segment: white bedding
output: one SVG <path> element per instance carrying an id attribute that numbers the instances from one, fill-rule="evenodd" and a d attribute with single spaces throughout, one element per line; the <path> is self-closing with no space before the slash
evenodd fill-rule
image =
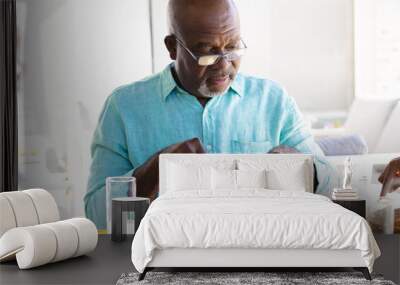
<path id="1" fill-rule="evenodd" d="M 132 261 L 136 269 L 141 273 L 152 258 L 155 249 L 175 248 L 271 248 L 278 249 L 282 248 L 297 249 L 359 249 L 367 267 L 371 272 L 374 260 L 381 254 L 367 222 L 358 215 L 334 203 L 324 196 L 304 192 L 252 189 L 237 191 L 220 191 L 216 192 L 196 191 L 173 192 L 162 195 L 153 202 L 142 221 L 134 238 L 132 246 Z"/>

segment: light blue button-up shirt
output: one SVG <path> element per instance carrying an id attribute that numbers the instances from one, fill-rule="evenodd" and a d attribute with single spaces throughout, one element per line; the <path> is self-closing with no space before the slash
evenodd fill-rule
<path id="1" fill-rule="evenodd" d="M 325 194 L 329 192 L 331 185 L 333 170 L 326 161 L 321 150 L 316 144 L 306 127 L 294 99 L 288 96 L 278 84 L 272 81 L 238 74 L 226 94 L 211 98 L 204 108 L 197 99 L 177 86 L 171 72 L 171 64 L 160 73 L 117 89 L 107 99 L 98 123 L 91 148 L 92 162 L 87 192 L 84 199 L 86 216 L 94 221 L 99 229 L 106 228 L 105 178 L 111 176 L 131 176 L 135 168 L 141 165 L 156 152 L 170 145 L 195 137 L 199 138 L 209 153 L 266 153 L 274 147 L 282 144 L 295 148 L 301 152 L 314 154 L 319 183 L 317 193 Z M 126 190 L 122 190 L 121 196 L 127 196 Z"/>

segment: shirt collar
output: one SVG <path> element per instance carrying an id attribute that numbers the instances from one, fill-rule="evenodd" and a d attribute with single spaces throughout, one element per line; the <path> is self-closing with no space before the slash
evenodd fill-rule
<path id="1" fill-rule="evenodd" d="M 172 71 L 173 63 L 170 63 L 161 73 L 162 97 L 165 101 L 169 94 L 171 94 L 174 89 L 180 89 L 178 85 L 176 83 L 174 77 L 173 79 Z M 231 90 L 238 95 L 242 97 L 243 93 L 242 79 L 240 74 L 237 74 L 229 89 L 233 89 Z"/>
<path id="2" fill-rule="evenodd" d="M 161 94 L 164 100 L 166 100 L 166 99 L 171 92 L 176 88 L 178 87 L 173 77 L 171 68 L 173 67 L 173 63 L 171 63 L 161 72 L 161 76 L 162 94 Z"/>
<path id="3" fill-rule="evenodd" d="M 235 78 L 230 87 L 235 93 L 241 97 L 243 94 L 243 82 L 242 77 L 240 73 L 237 73 Z"/>

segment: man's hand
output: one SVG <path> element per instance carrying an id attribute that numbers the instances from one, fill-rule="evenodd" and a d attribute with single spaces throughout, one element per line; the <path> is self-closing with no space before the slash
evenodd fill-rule
<path id="1" fill-rule="evenodd" d="M 299 153 L 299 151 L 297 149 L 289 147 L 290 146 L 283 145 L 279 145 L 270 150 L 268 153 L 273 154 L 293 153 Z"/>
<path id="2" fill-rule="evenodd" d="M 382 189 L 380 195 L 382 197 L 389 193 L 393 192 L 399 189 L 400 185 L 400 157 L 392 160 L 386 167 L 383 173 L 382 173 L 378 179 L 383 185 L 382 184 Z"/>
<path id="3" fill-rule="evenodd" d="M 151 157 L 143 164 L 134 171 L 133 176 L 136 177 L 137 191 L 137 196 L 142 197 L 148 197 L 151 201 L 155 199 L 159 191 L 159 155 L 162 153 L 206 153 L 199 139 L 198 138 L 194 138 L 189 140 L 168 146 L 155 154 Z"/>

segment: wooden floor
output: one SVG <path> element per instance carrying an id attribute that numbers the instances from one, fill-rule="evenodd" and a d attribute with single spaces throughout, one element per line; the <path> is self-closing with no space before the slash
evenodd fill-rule
<path id="1" fill-rule="evenodd" d="M 20 284 L 115 284 L 122 273 L 131 272 L 135 271 L 131 261 L 131 238 L 119 243 L 111 241 L 110 236 L 101 235 L 96 250 L 88 255 L 56 263 L 46 265 L 36 268 L 28 270 L 19 270 L 16 261 L 0 264 L 0 285 L 11 284 L 15 285 Z M 384 275 L 385 279 L 391 280 L 400 285 L 400 265 L 399 261 L 400 257 L 400 235 L 376 235 L 376 239 L 382 252 L 383 256 L 376 261 L 374 268 L 374 273 L 380 273 Z M 351 271 L 351 268 L 262 268 L 261 271 L 274 272 L 295 272 L 297 271 L 320 272 Z M 216 271 L 221 270 L 225 271 L 236 270 L 231 268 L 189 268 L 171 269 L 159 268 L 160 271 L 180 271 L 206 270 Z M 260 271 L 260 268 L 246 268 L 246 271 Z"/>

